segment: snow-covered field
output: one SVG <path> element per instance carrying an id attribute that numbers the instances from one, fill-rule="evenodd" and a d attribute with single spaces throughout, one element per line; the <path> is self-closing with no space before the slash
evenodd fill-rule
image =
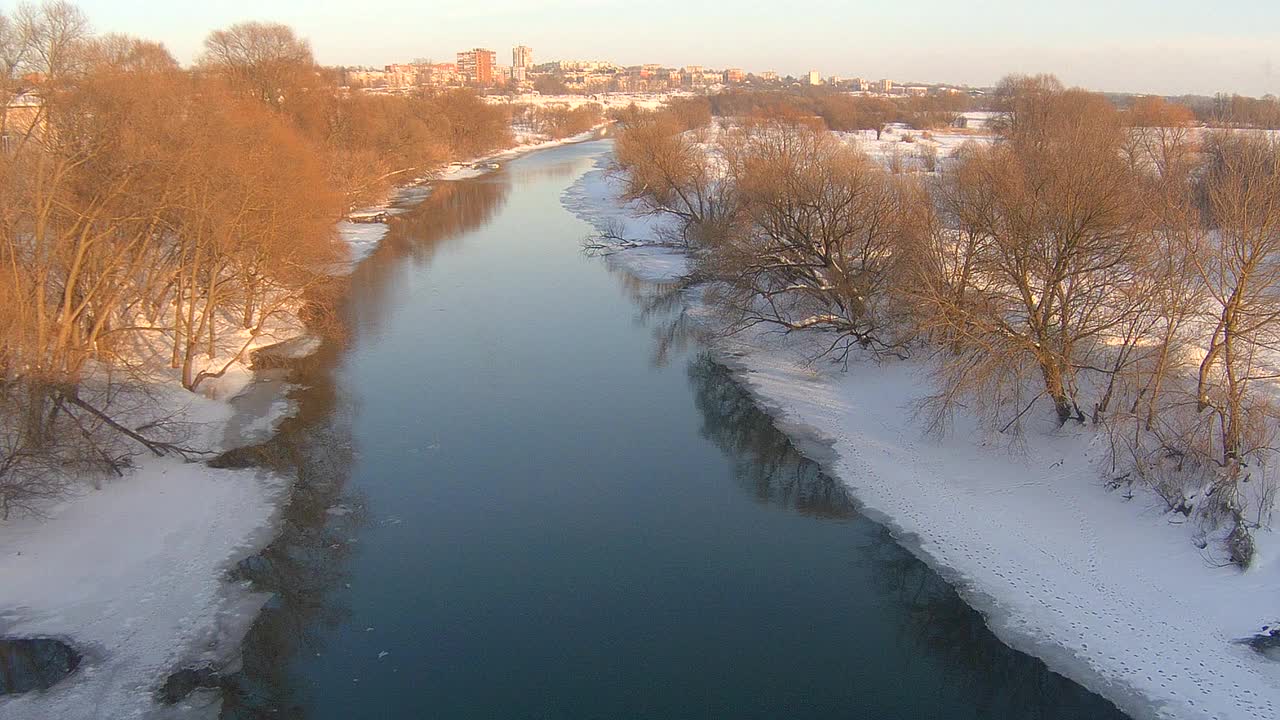
<path id="1" fill-rule="evenodd" d="M 878 139 L 874 131 L 865 131 L 834 134 L 845 142 L 857 147 L 885 167 L 892 170 L 896 166 L 902 172 L 928 172 L 922 154 L 931 150 L 935 155 L 937 162 L 936 168 L 940 168 L 966 143 L 972 142 L 981 144 L 990 143 L 993 139 L 992 135 L 981 129 L 958 130 L 950 128 L 924 132 L 899 123 L 887 125 Z"/>
<path id="2" fill-rule="evenodd" d="M 1094 463 L 1105 454 L 1104 440 L 1088 432 L 1042 428 L 1030 433 L 1024 446 L 1015 450 L 984 435 L 971 419 L 958 418 L 953 433 L 944 439 L 926 435 L 911 410 L 912 403 L 930 391 L 924 367 L 912 362 L 852 361 L 847 371 L 824 361 L 812 362 L 821 339 L 800 333 L 787 336 L 757 332 L 716 341 L 718 353 L 788 434 L 853 491 L 867 514 L 891 528 L 896 538 L 953 583 L 1006 643 L 1043 659 L 1050 667 L 1100 693 L 1137 718 L 1280 718 L 1280 665 L 1235 642 L 1280 618 L 1280 563 L 1269 550 L 1278 546 L 1270 531 L 1259 531 L 1260 555 L 1247 573 L 1222 565 L 1192 544 L 1194 529 L 1164 511 L 1164 501 L 1138 491 L 1131 499 L 1105 489 Z M 563 197 L 565 206 L 601 230 L 609 227 L 634 241 L 654 237 L 655 220 L 636 216 L 616 201 L 618 188 L 600 166 L 584 175 Z M 651 281 L 671 280 L 688 271 L 686 258 L 673 248 L 649 247 L 607 253 L 607 262 Z M 714 319 L 696 289 L 686 293 L 691 312 L 713 324 Z"/>

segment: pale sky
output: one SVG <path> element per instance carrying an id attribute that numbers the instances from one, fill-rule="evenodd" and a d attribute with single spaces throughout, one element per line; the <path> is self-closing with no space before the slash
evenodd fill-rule
<path id="1" fill-rule="evenodd" d="M 651 62 L 672 66 L 693 64 L 800 75 L 814 68 L 826 75 L 989 85 L 1008 72 L 1052 72 L 1068 84 L 1103 90 L 1174 94 L 1228 92 L 1256 95 L 1280 92 L 1280 0 L 1024 0 L 797 1 L 606 0 L 234 0 L 78 0 L 97 31 L 127 33 L 164 42 L 180 61 L 191 62 L 209 31 L 243 20 L 282 21 L 310 40 L 320 63 L 379 66 L 420 57 L 449 61 L 458 50 L 484 46 L 498 51 L 500 62 L 509 63 L 512 45 L 532 45 L 536 63 L 559 59 L 609 59 L 624 65 Z"/>

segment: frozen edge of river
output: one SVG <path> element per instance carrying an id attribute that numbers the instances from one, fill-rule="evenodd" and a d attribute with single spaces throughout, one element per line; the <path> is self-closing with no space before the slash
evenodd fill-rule
<path id="1" fill-rule="evenodd" d="M 1130 501 L 1104 490 L 1094 462 L 1103 453 L 1099 438 L 1087 432 L 1034 434 L 1017 452 L 989 443 L 970 419 L 958 418 L 953 434 L 941 440 L 924 436 L 909 407 L 928 387 L 918 363 L 854 361 L 847 372 L 824 361 L 812 362 L 816 338 L 794 334 L 786 338 L 759 332 L 717 342 L 714 350 L 788 436 L 850 489 L 868 516 L 889 527 L 896 539 L 951 582 L 1006 644 L 1044 660 L 1049 667 L 1111 700 L 1135 718 L 1256 718 L 1280 716 L 1280 667 L 1232 641 L 1250 635 L 1280 612 L 1280 566 L 1268 555 L 1247 573 L 1213 565 L 1192 545 L 1190 528 L 1170 523 L 1156 498 L 1139 493 Z M 626 238 L 643 242 L 654 238 L 653 218 L 638 217 L 616 201 L 617 191 L 601 161 L 563 194 L 565 208 L 600 230 L 610 223 Z M 676 249 L 652 246 L 607 253 L 606 264 L 648 282 L 673 281 L 687 272 L 686 258 Z M 711 321 L 696 289 L 685 294 L 689 313 Z M 1265 547 L 1274 547 L 1273 537 L 1262 537 Z"/>

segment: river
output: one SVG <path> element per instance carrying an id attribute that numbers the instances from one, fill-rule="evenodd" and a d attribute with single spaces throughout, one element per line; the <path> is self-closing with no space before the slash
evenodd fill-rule
<path id="1" fill-rule="evenodd" d="M 245 641 L 243 670 L 223 681 L 224 718 L 1079 718 L 1124 718 L 1110 703 L 1001 643 L 950 586 L 858 511 L 856 501 L 793 446 L 696 340 L 686 339 L 662 288 L 638 283 L 583 254 L 580 242 L 591 230 L 561 206 L 561 194 L 610 147 L 594 141 L 535 153 L 481 178 L 439 183 L 428 198 L 395 219 L 389 236 L 354 272 L 342 319 L 348 331 L 295 370 L 299 411 L 263 449 L 301 474 L 279 540 L 237 572 L 274 596 Z"/>

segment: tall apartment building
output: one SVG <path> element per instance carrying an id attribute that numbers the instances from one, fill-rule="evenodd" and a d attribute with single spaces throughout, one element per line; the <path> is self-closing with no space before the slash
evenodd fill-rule
<path id="1" fill-rule="evenodd" d="M 533 68 L 533 53 L 532 48 L 522 45 L 513 47 L 512 54 L 512 68 L 522 68 L 529 70 Z"/>
<path id="2" fill-rule="evenodd" d="M 816 70 L 811 70 L 808 74 L 808 84 L 812 86 L 817 86 L 822 84 L 822 80 L 820 72 Z"/>
<path id="3" fill-rule="evenodd" d="M 470 51 L 458 52 L 457 57 L 457 66 L 459 74 L 466 83 L 487 88 L 495 83 L 494 70 L 496 63 L 496 53 L 490 49 L 476 48 Z"/>
<path id="4" fill-rule="evenodd" d="M 512 63 L 510 71 L 510 76 L 513 81 L 522 83 L 527 81 L 529 73 L 532 72 L 534 64 L 532 48 L 522 45 L 512 48 Z"/>

